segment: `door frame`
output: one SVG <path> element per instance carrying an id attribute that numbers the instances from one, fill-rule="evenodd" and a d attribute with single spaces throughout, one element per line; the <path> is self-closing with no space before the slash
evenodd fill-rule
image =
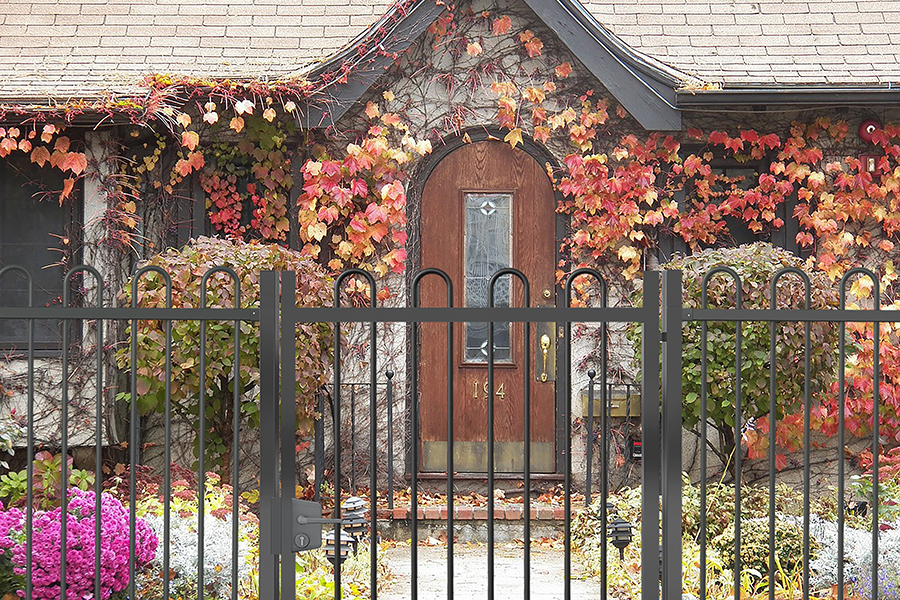
<path id="1" fill-rule="evenodd" d="M 413 278 L 421 268 L 421 209 L 425 184 L 435 168 L 449 154 L 471 142 L 494 141 L 501 143 L 505 134 L 499 127 L 482 127 L 465 129 L 458 134 L 444 137 L 440 146 L 435 145 L 432 153 L 422 160 L 413 174 L 407 196 L 408 254 L 404 278 L 405 288 L 410 291 Z M 556 385 L 554 406 L 555 456 L 555 473 L 562 474 L 565 468 L 565 425 L 563 418 L 566 407 L 563 386 Z M 549 163 L 554 170 L 560 168 L 560 163 L 548 149 L 524 133 L 520 148 L 542 165 Z M 566 215 L 555 213 L 555 266 L 565 257 L 560 251 L 560 245 L 570 219 Z M 406 389 L 412 393 L 411 373 L 417 366 L 413 359 L 412 336 L 412 324 L 406 326 Z M 404 473 L 407 477 L 411 474 L 411 445 L 405 448 Z M 556 383 L 564 376 L 563 361 L 556 359 Z M 405 439 L 412 440 L 411 414 L 407 408 L 407 422 Z M 555 287 L 557 305 L 564 300 L 563 287 L 557 283 Z M 554 199 L 558 205 L 564 198 L 557 188 L 553 186 Z M 417 444 L 422 441 L 418 439 L 413 442 Z"/>

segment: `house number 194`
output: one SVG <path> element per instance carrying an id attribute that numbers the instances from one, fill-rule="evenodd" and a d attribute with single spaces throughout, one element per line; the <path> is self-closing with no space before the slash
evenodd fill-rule
<path id="1" fill-rule="evenodd" d="M 477 379 L 473 384 L 474 399 L 479 400 L 479 389 L 483 390 L 483 396 L 486 402 L 489 392 L 488 382 L 485 381 L 481 387 Z M 494 393 L 501 401 L 505 399 L 506 392 L 505 391 L 505 384 L 501 382 Z"/>

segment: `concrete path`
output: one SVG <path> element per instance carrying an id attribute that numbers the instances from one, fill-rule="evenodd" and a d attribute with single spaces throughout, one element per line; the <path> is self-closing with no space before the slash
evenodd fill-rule
<path id="1" fill-rule="evenodd" d="M 487 598 L 487 544 L 456 544 L 454 550 L 454 597 L 461 600 L 474 600 Z M 564 552 L 560 546 L 555 548 L 533 547 L 531 555 L 531 596 L 537 600 L 563 600 Z M 523 598 L 523 549 L 515 544 L 505 543 L 496 545 L 495 560 L 495 599 L 500 600 L 517 600 Z M 438 600 L 447 598 L 447 548 L 442 546 L 418 546 L 418 598 Z M 411 595 L 411 555 L 409 546 L 398 546 L 387 550 L 386 557 L 394 581 L 378 595 L 380 600 L 408 600 Z M 572 576 L 572 599 L 598 598 L 600 594 L 599 581 L 579 580 L 580 566 L 573 555 Z"/>

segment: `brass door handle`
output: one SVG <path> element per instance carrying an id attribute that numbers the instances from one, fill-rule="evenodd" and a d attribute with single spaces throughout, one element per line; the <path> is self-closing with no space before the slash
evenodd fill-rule
<path id="1" fill-rule="evenodd" d="M 551 341 L 549 335 L 543 334 L 540 340 L 540 346 L 542 351 L 543 359 L 543 365 L 542 372 L 540 376 L 540 380 L 545 383 L 548 379 L 547 368 L 548 351 L 549 351 Z"/>

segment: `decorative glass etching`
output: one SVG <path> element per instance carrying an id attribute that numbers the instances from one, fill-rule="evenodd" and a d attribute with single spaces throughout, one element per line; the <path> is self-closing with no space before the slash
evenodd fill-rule
<path id="1" fill-rule="evenodd" d="M 491 277 L 499 270 L 512 265 L 512 216 L 511 212 L 512 193 L 465 193 L 465 305 L 469 307 L 489 307 L 489 285 Z M 465 362 L 488 363 L 488 323 L 467 323 L 465 339 Z M 510 341 L 510 324 L 506 322 L 494 324 L 494 351 L 495 362 L 511 362 Z M 503 277 L 494 285 L 494 306 L 509 306 L 510 296 L 510 277 Z"/>

